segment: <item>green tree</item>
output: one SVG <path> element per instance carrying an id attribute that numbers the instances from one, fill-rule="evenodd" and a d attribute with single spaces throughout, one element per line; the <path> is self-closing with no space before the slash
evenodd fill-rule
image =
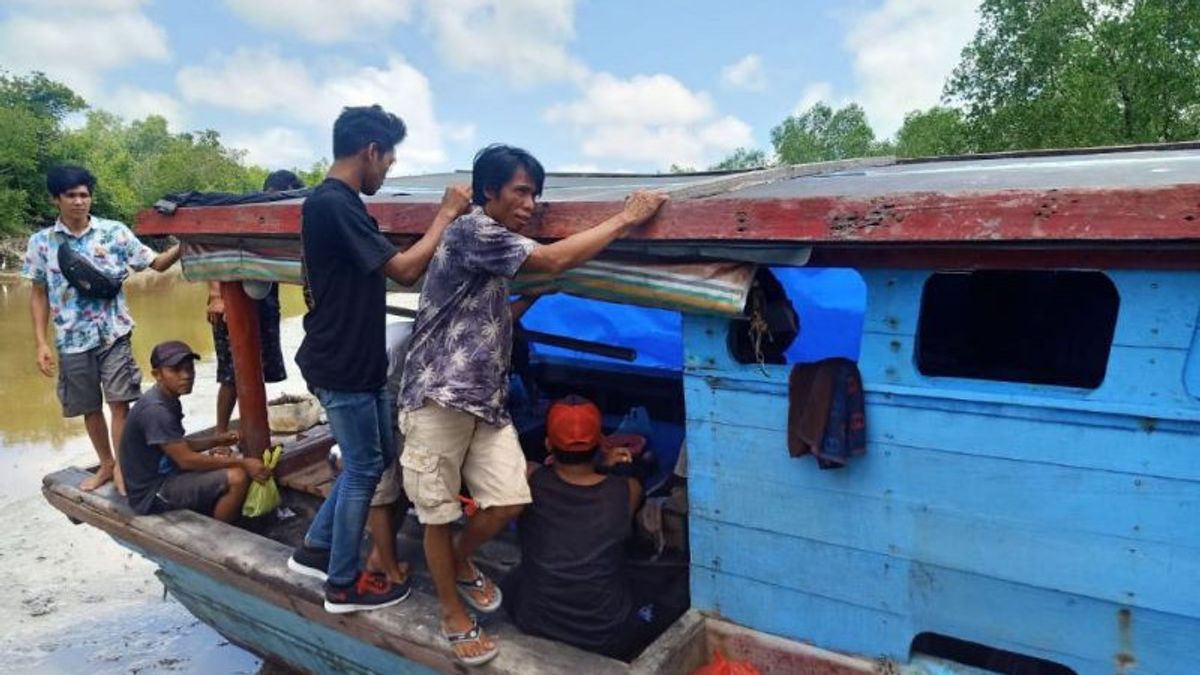
<path id="1" fill-rule="evenodd" d="M 771 165 L 765 153 L 761 149 L 738 148 L 719 162 L 711 166 L 709 170 L 745 170 L 761 168 Z"/>
<path id="2" fill-rule="evenodd" d="M 64 116 L 86 108 L 84 101 L 68 88 L 47 78 L 44 74 L 36 73 L 21 78 L 0 72 L 0 233 L 13 234 L 27 231 L 30 225 L 51 214 L 50 204 L 46 197 L 44 177 L 47 169 L 59 159 L 59 145 L 62 137 L 61 124 Z"/>
<path id="3" fill-rule="evenodd" d="M 861 107 L 854 102 L 836 111 L 823 102 L 819 102 L 800 115 L 789 117 L 771 131 L 772 143 L 780 163 L 792 164 L 834 160 L 882 154 L 888 149 L 876 142 L 874 133 Z"/>
<path id="4" fill-rule="evenodd" d="M 970 152 L 971 147 L 968 129 L 961 111 L 951 107 L 936 106 L 924 111 L 912 111 L 906 115 L 902 126 L 896 134 L 895 147 L 895 155 L 903 157 L 927 157 L 964 154 Z"/>
<path id="5" fill-rule="evenodd" d="M 943 91 L 947 102 L 962 106 L 973 144 L 982 151 L 1164 141 L 1194 138 L 1200 130 L 1193 110 L 1200 101 L 1200 3 L 1190 0 L 982 0 L 980 26 Z"/>

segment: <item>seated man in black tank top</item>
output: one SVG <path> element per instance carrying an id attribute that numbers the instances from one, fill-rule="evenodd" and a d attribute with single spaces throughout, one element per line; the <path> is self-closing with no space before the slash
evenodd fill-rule
<path id="1" fill-rule="evenodd" d="M 636 479 L 603 474 L 596 470 L 597 453 L 601 444 L 601 413 L 593 403 L 577 396 L 555 402 L 548 411 L 546 448 L 555 456 L 553 466 L 536 468 L 528 478 L 533 500 L 518 519 L 522 564 L 505 579 L 503 591 L 505 607 L 521 630 L 616 658 L 628 659 L 638 652 L 675 618 L 636 599 L 626 563 L 626 545 L 632 535 L 632 519 L 643 493 Z"/>

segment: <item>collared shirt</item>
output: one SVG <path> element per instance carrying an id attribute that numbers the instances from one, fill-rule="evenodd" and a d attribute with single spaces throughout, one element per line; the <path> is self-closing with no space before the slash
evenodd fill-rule
<path id="1" fill-rule="evenodd" d="M 512 323 L 509 305 L 508 280 L 516 274 L 537 243 L 507 229 L 476 208 L 457 219 L 447 229 L 433 257 L 424 282 L 405 367 L 401 398 L 402 409 L 411 410 L 421 407 L 426 399 L 477 416 L 490 424 L 502 426 L 511 422 L 507 408 L 508 380 L 512 338 Z"/>
<path id="2" fill-rule="evenodd" d="M 119 222 L 91 216 L 87 228 L 76 236 L 61 221 L 32 235 L 29 240 L 21 272 L 22 276 L 47 288 L 51 319 L 55 329 L 56 345 L 60 353 L 78 353 L 110 345 L 133 330 L 134 322 L 128 310 L 123 291 L 111 300 L 81 296 L 67 281 L 58 266 L 58 250 L 64 236 L 73 250 L 85 256 L 99 269 L 115 276 L 124 277 L 130 268 L 141 270 L 147 268 L 155 259 L 156 253 L 140 241 L 127 226 Z"/>

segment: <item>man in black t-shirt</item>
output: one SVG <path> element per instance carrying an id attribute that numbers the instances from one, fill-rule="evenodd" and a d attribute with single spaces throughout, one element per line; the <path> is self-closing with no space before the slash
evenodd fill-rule
<path id="1" fill-rule="evenodd" d="M 179 398 L 191 392 L 195 376 L 194 361 L 200 357 L 184 342 L 169 341 L 158 345 L 152 350 L 150 361 L 156 385 L 134 405 L 128 417 L 122 437 L 119 456 L 130 506 L 138 514 L 148 514 L 177 509 L 190 509 L 226 522 L 232 522 L 240 514 L 251 478 L 264 481 L 271 473 L 260 460 L 229 455 L 205 454 L 210 449 L 235 444 L 239 438 L 234 431 L 202 439 L 187 439 L 182 425 L 183 413 Z"/>
<path id="2" fill-rule="evenodd" d="M 385 343 L 385 280 L 389 278 L 403 286 L 412 286 L 423 274 L 447 225 L 468 208 L 471 193 L 465 185 L 447 188 L 439 213 L 423 237 L 402 253 L 382 234 L 358 194 L 375 195 L 395 159 L 394 148 L 407 134 L 403 121 L 378 106 L 345 108 L 334 124 L 333 149 L 335 160 L 325 179 L 302 205 L 302 259 L 309 310 L 304 318 L 305 337 L 295 359 L 308 385 L 321 402 L 342 453 L 343 469 L 302 542 L 288 561 L 289 569 L 314 576 L 325 575 L 325 609 L 337 613 L 386 607 L 406 599 L 410 584 L 395 584 L 384 575 L 367 573 L 360 568 L 359 548 L 371 497 L 393 453 L 392 430 L 395 406 L 385 387 L 388 364 Z"/>

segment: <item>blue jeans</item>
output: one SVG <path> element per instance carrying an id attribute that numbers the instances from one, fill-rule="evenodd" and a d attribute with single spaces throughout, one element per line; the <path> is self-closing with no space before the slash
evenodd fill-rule
<path id="1" fill-rule="evenodd" d="M 332 433 L 341 450 L 343 468 L 328 497 L 319 510 L 304 539 L 309 547 L 331 550 L 327 584 L 337 586 L 351 585 L 360 573 L 359 556 L 361 540 L 372 496 L 383 472 L 392 459 L 395 405 L 385 387 L 373 392 L 349 392 L 315 388 L 313 392 L 324 407 Z"/>

